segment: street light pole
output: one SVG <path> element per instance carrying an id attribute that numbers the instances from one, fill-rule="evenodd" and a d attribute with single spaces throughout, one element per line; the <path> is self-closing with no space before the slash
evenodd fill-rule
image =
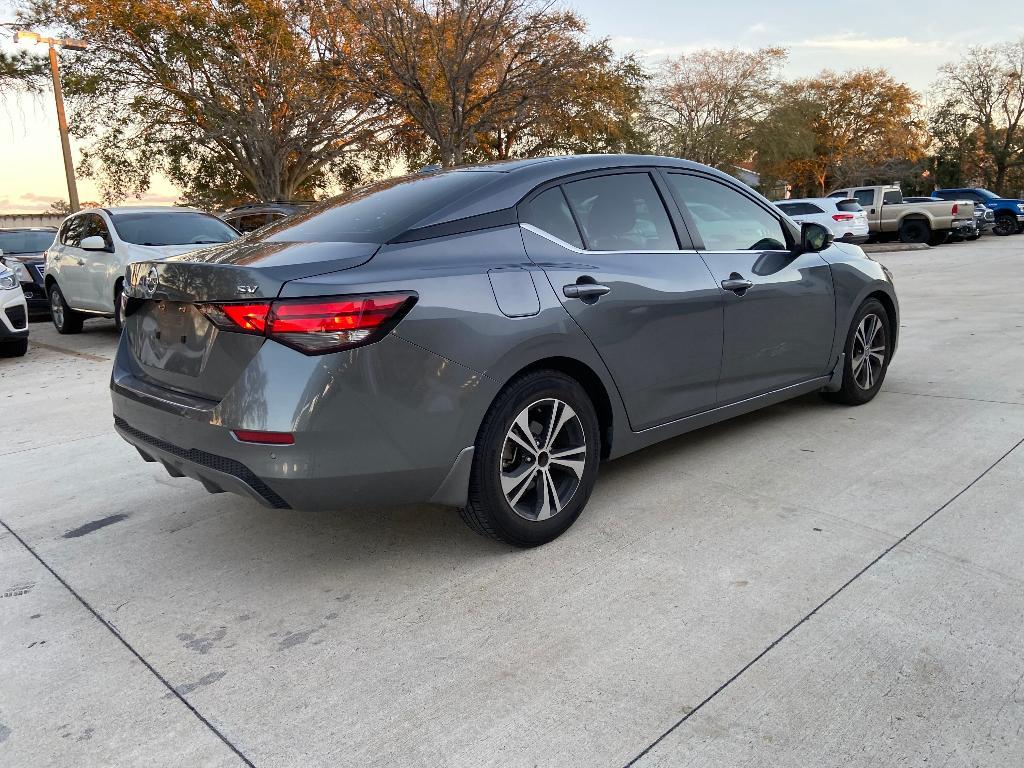
<path id="1" fill-rule="evenodd" d="M 63 157 L 68 190 L 70 210 L 73 213 L 78 211 L 80 207 L 74 165 L 71 150 L 60 77 L 57 52 L 53 44 L 49 44 L 49 57 L 58 122 L 58 126 L 62 145 Z"/>
<path id="2" fill-rule="evenodd" d="M 57 47 L 75 50 L 84 50 L 88 46 L 83 40 L 45 37 L 37 33 L 19 29 L 14 36 L 15 42 L 38 43 L 47 44 L 49 48 L 49 60 L 52 78 L 66 178 L 68 188 L 69 204 L 72 213 L 77 212 L 80 207 L 68 129 L 61 84 Z"/>

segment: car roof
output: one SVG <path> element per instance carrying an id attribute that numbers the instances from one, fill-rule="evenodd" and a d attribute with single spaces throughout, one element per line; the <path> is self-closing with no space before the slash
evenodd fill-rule
<path id="1" fill-rule="evenodd" d="M 197 208 L 179 206 L 111 206 L 107 207 L 98 207 L 83 209 L 67 216 L 69 218 L 74 215 L 85 213 L 105 212 L 109 215 L 132 213 L 205 213 L 207 212 Z"/>
<path id="2" fill-rule="evenodd" d="M 583 172 L 648 167 L 658 167 L 700 171 L 737 185 L 744 186 L 738 179 L 699 163 L 666 156 L 618 154 L 589 154 L 585 155 L 554 156 L 495 162 L 447 169 L 435 173 L 485 173 L 504 174 L 503 183 L 486 185 L 470 200 L 460 199 L 439 209 L 417 223 L 412 229 L 418 229 L 511 208 L 536 187 L 564 176 Z"/>
<path id="3" fill-rule="evenodd" d="M 854 200 L 854 198 L 841 198 L 837 197 L 829 198 L 821 197 L 823 198 L 795 198 L 773 201 L 775 204 L 796 203 L 808 203 L 834 205 L 845 200 Z"/>

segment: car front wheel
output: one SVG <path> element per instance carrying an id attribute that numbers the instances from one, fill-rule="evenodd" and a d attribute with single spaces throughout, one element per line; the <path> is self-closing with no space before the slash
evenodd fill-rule
<path id="1" fill-rule="evenodd" d="M 58 285 L 54 281 L 49 290 L 49 295 L 51 314 L 51 318 L 56 329 L 61 334 L 75 334 L 82 331 L 84 317 L 68 306 Z"/>
<path id="2" fill-rule="evenodd" d="M 601 452 L 599 422 L 593 405 L 580 383 L 559 371 L 541 370 L 514 379 L 495 400 L 483 421 L 476 444 L 467 505 L 460 511 L 465 522 L 476 532 L 521 548 L 547 543 L 566 531 L 583 511 L 595 484 Z"/>
<path id="3" fill-rule="evenodd" d="M 885 307 L 876 299 L 868 299 L 859 307 L 849 330 L 845 347 L 845 356 L 842 388 L 836 392 L 826 393 L 827 399 L 850 405 L 860 405 L 868 402 L 876 396 L 884 380 L 893 350 L 891 320 Z"/>
<path id="4" fill-rule="evenodd" d="M 995 234 L 1001 236 L 1008 236 L 1017 232 L 1017 224 L 1016 217 L 1011 215 L 1000 215 L 996 217 L 994 229 Z"/>

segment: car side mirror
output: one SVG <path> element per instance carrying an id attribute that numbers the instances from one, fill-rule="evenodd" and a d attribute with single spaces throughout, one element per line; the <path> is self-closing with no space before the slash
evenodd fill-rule
<path id="1" fill-rule="evenodd" d="M 812 222 L 804 222 L 801 227 L 801 251 L 815 253 L 822 251 L 828 248 L 834 240 L 834 235 L 826 226 Z"/>
<path id="2" fill-rule="evenodd" d="M 102 236 L 94 235 L 83 238 L 80 243 L 80 247 L 84 250 L 91 251 L 103 251 L 108 250 L 106 242 Z"/>

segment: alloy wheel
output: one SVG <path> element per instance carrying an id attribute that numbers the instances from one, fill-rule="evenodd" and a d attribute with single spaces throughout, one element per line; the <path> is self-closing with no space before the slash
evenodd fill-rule
<path id="1" fill-rule="evenodd" d="M 852 370 L 855 382 L 861 389 L 870 390 L 880 378 L 885 363 L 886 353 L 886 345 L 884 324 L 879 316 L 873 313 L 865 315 L 858 326 L 854 339 L 852 353 Z"/>
<path id="2" fill-rule="evenodd" d="M 58 330 L 64 325 L 64 318 L 63 303 L 59 293 L 56 288 L 52 288 L 50 294 L 50 299 L 51 313 L 53 321 Z"/>
<path id="3" fill-rule="evenodd" d="M 531 521 L 543 521 L 561 512 L 569 502 L 579 486 L 586 466 L 587 450 L 584 429 L 578 415 L 566 402 L 553 398 L 537 401 L 522 410 L 513 422 L 506 435 L 499 461 L 501 487 L 510 506 L 517 515 Z"/>

